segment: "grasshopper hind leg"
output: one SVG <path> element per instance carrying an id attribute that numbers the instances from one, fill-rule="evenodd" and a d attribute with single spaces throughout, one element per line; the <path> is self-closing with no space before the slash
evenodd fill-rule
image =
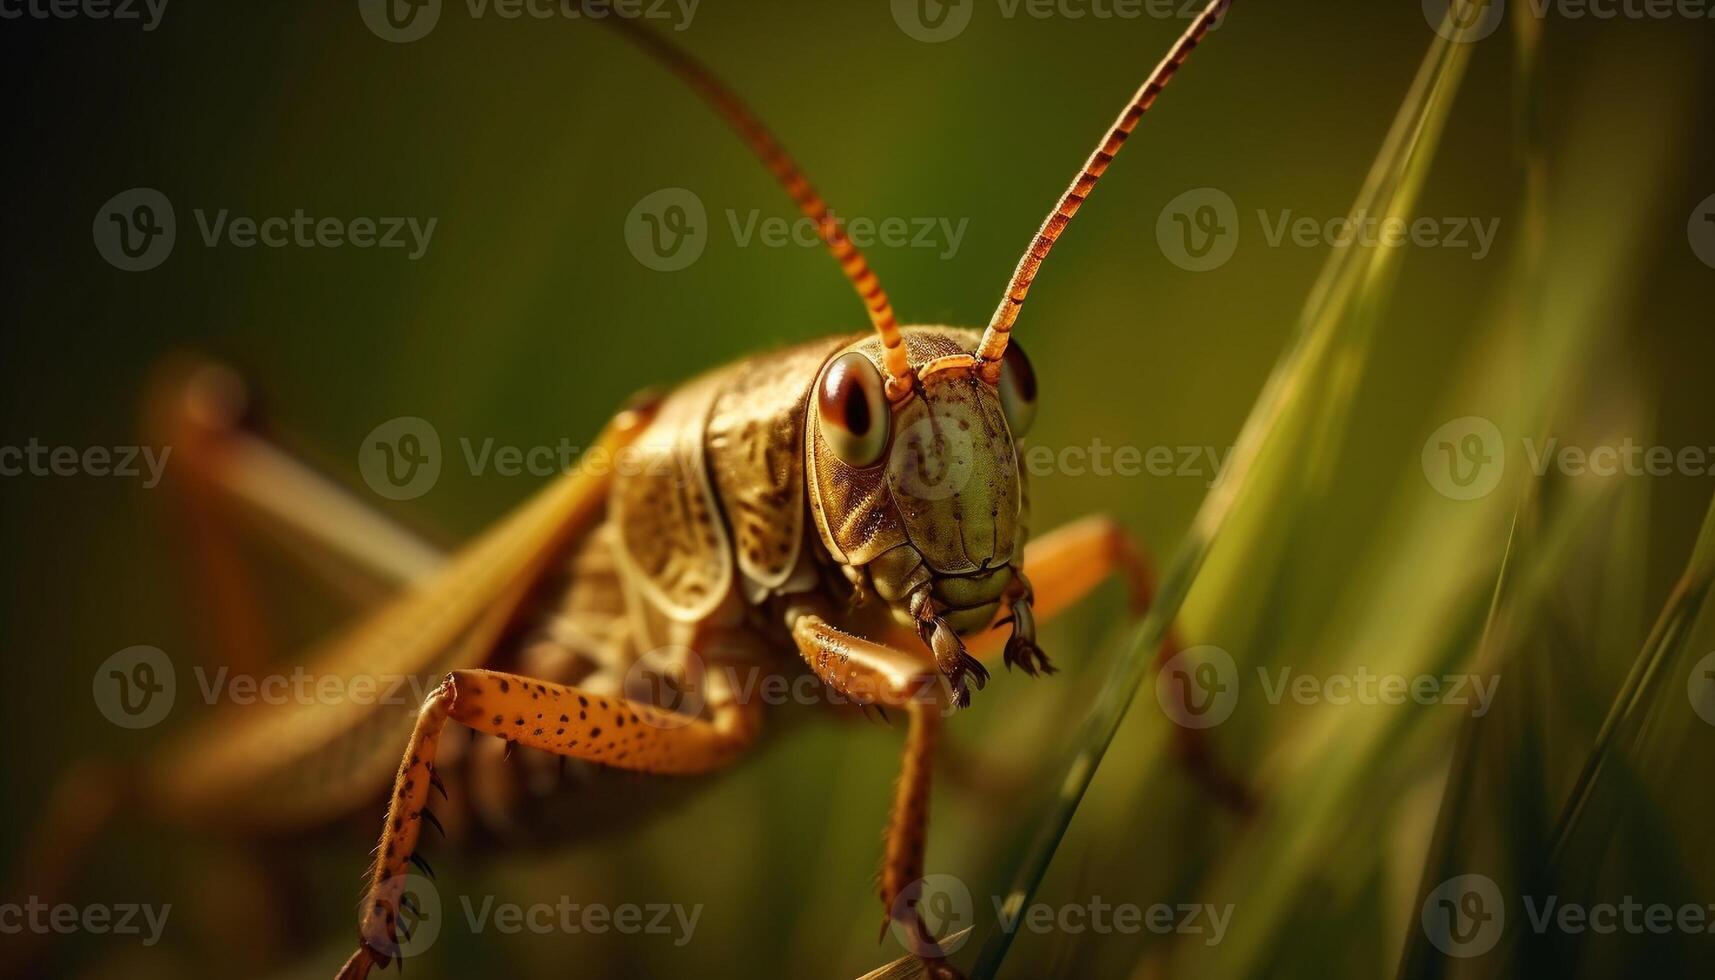
<path id="1" fill-rule="evenodd" d="M 360 916 L 359 948 L 338 976 L 344 980 L 365 977 L 374 965 L 384 966 L 407 953 L 410 906 L 409 872 L 413 866 L 429 874 L 417 851 L 432 798 L 443 787 L 435 767 L 448 721 L 503 738 L 515 745 L 638 772 L 687 775 L 711 771 L 731 764 L 755 739 L 759 727 L 756 712 L 727 699 L 714 700 L 703 717 L 682 716 L 650 705 L 491 670 L 455 670 L 424 702 L 397 773 Z"/>

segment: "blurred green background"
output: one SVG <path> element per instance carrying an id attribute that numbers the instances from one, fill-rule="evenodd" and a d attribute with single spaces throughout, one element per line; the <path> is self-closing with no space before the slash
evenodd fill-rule
<path id="1" fill-rule="evenodd" d="M 1522 465 L 1484 502 L 1438 496 L 1418 462 L 1427 437 L 1449 418 L 1491 417 L 1508 437 L 1715 447 L 1713 272 L 1687 238 L 1715 184 L 1715 21 L 1549 18 L 1540 24 L 1539 134 L 1521 136 L 1514 25 L 1476 43 L 1412 214 L 1500 221 L 1494 251 L 1407 247 L 1345 360 L 1303 377 L 1325 411 L 1235 516 L 1243 533 L 1213 553 L 1185 608 L 1189 636 L 1227 649 L 1248 681 L 1233 719 L 1212 734 L 1222 759 L 1263 788 L 1264 815 L 1239 823 L 1203 800 L 1167 759 L 1168 720 L 1145 684 L 1037 896 L 1047 903 L 1232 903 L 1227 937 L 1020 932 L 1002 974 L 1372 976 L 1381 973 L 1574 973 L 1573 963 L 1647 963 L 1677 973 L 1701 937 L 1517 939 L 1486 960 L 1446 960 L 1424 945 L 1417 912 L 1440 867 L 1601 897 L 1616 875 L 1636 894 L 1715 904 L 1715 869 L 1698 846 L 1711 812 L 1711 733 L 1685 700 L 1687 666 L 1715 648 L 1708 621 L 1693 614 L 1663 657 L 1648 746 L 1629 762 L 1606 822 L 1574 825 L 1574 884 L 1541 855 L 1576 776 L 1691 553 L 1715 484 L 1708 475 L 1533 480 Z M 681 85 L 609 32 L 567 18 L 509 20 L 450 2 L 426 38 L 393 44 L 368 31 L 355 5 L 219 5 L 171 3 L 155 31 L 120 22 L 29 18 L 1 23 L 13 176 L 0 247 L 0 445 L 134 445 L 150 366 L 187 348 L 228 359 L 252 378 L 273 424 L 358 490 L 357 446 L 393 416 L 423 416 L 443 435 L 524 446 L 584 443 L 626 397 L 766 347 L 863 326 L 862 308 L 819 248 L 740 245 L 726 215 L 791 217 L 790 204 L 738 141 Z M 1230 447 L 1331 255 L 1327 244 L 1271 246 L 1256 212 L 1330 219 L 1346 214 L 1435 35 L 1418 3 L 1241 4 L 1152 111 L 1048 263 L 1017 328 L 1041 378 L 1038 446 Z M 702 2 L 676 39 L 723 74 L 789 146 L 840 215 L 969 222 L 959 248 L 867 248 L 904 321 L 982 325 L 1044 213 L 1183 19 L 1008 16 L 979 2 L 963 34 L 931 45 L 902 31 L 887 3 Z M 694 940 L 680 948 L 653 936 L 507 936 L 449 927 L 413 975 L 859 975 L 904 952 L 878 925 L 872 882 L 901 730 L 793 707 L 808 718 L 681 807 L 613 838 L 490 863 L 436 856 L 443 887 L 512 900 L 703 904 Z M 44 795 L 74 758 L 141 756 L 175 724 L 136 734 L 107 724 L 89 697 L 95 665 L 134 643 L 194 659 L 196 599 L 180 587 L 164 497 L 125 479 L 0 477 L 5 869 L 15 868 Z M 283 853 L 298 881 L 256 909 L 225 906 L 230 848 L 130 818 L 93 854 L 78 900 L 174 902 L 174 926 L 155 950 L 91 935 L 55 945 L 53 975 L 133 969 L 168 975 L 329 975 L 346 954 L 372 814 L 339 837 Z M 966 882 L 982 920 L 1005 889 L 1128 632 L 1117 587 L 1043 629 L 1058 677 L 1000 676 L 950 728 L 958 759 L 935 797 L 928 867 Z M 1481 725 L 1451 707 L 1270 706 L 1253 669 L 1462 671 L 1481 661 L 1501 672 L 1502 703 Z M 1038 529 L 1096 511 L 1113 512 L 1165 561 L 1185 537 L 1213 474 L 1182 477 L 1050 474 L 1033 482 Z M 438 220 L 427 251 L 204 246 L 192 213 L 415 217 Z M 450 545 L 506 514 L 541 482 L 448 467 L 431 493 L 403 505 L 367 498 Z M 91 244 L 91 219 L 112 195 L 140 185 L 166 194 L 179 221 L 174 254 L 149 272 L 119 272 Z M 648 269 L 628 248 L 624 225 L 639 200 L 669 186 L 692 190 L 711 217 L 702 258 L 679 272 Z M 1241 229 L 1231 261 L 1198 273 L 1169 261 L 1156 232 L 1165 205 L 1202 186 L 1231 196 Z M 307 590 L 281 596 L 281 626 L 305 639 L 347 614 Z M 204 951 L 232 944 L 235 915 L 256 960 L 209 962 Z M 1543 162 L 1545 200 L 1530 213 L 1524 156 Z M 281 916 L 300 923 L 290 944 L 265 938 Z"/>

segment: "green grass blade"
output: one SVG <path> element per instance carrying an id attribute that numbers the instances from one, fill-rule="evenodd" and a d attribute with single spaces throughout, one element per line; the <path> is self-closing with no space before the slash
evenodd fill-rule
<path id="1" fill-rule="evenodd" d="M 1712 504 L 1686 571 L 1674 588 L 1596 738 L 1596 742 L 1561 815 L 1550 848 L 1550 861 L 1557 866 L 1566 860 L 1568 841 L 1598 792 L 1608 766 L 1619 756 L 1635 754 L 1649 714 L 1668 696 L 1663 686 L 1684 673 L 1673 668 L 1689 669 L 1692 652 L 1689 641 L 1698 618 L 1703 614 L 1715 581 L 1715 500 Z"/>
<path id="2" fill-rule="evenodd" d="M 1313 413 L 1315 380 L 1328 370 L 1332 354 L 1344 344 L 1355 344 L 1353 309 L 1376 297 L 1397 257 L 1392 250 L 1346 250 L 1335 250 L 1301 316 L 1293 340 L 1272 373 L 1240 433 L 1224 474 L 1200 507 L 1188 535 L 1164 573 L 1157 600 L 1133 636 L 1128 655 L 1118 660 L 1080 734 L 1056 794 L 1012 879 L 1002 908 L 1011 910 L 1023 907 L 1037 888 L 1139 686 L 1148 675 L 1154 651 L 1183 604 L 1199 571 L 1242 495 L 1253 493 L 1268 449 L 1278 433 L 1300 425 Z M 1438 37 L 1426 56 L 1350 214 L 1402 214 L 1411 211 L 1469 57 L 1469 48 Z M 1009 948 L 1012 935 L 990 923 L 975 966 L 975 977 L 994 976 Z M 1277 466 L 1276 478 L 1284 478 L 1285 470 Z"/>

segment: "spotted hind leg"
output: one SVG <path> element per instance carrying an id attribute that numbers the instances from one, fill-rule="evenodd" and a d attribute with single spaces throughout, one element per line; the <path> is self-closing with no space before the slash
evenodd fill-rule
<path id="1" fill-rule="evenodd" d="M 416 852 L 424 821 L 436 824 L 428 805 L 439 782 L 434 766 L 448 720 L 529 748 L 639 772 L 690 775 L 730 765 L 754 740 L 758 728 L 755 712 L 727 699 L 712 704 L 705 718 L 694 718 L 623 698 L 602 696 L 571 687 L 492 670 L 452 671 L 423 704 L 399 768 L 361 912 L 359 947 L 339 974 L 340 980 L 355 980 L 403 955 L 401 939 L 408 939 L 412 909 L 407 870 L 414 864 L 429 873 Z"/>

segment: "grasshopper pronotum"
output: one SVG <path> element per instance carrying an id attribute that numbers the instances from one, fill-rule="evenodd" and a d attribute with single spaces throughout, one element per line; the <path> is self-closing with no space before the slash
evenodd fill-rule
<path id="1" fill-rule="evenodd" d="M 482 815 L 500 806 L 514 771 L 553 757 L 665 775 L 705 772 L 733 763 L 759 735 L 759 709 L 705 668 L 695 712 L 651 702 L 622 682 L 643 656 L 663 657 L 666 671 L 801 658 L 828 688 L 864 705 L 902 708 L 910 720 L 902 772 L 894 793 L 880 881 L 885 922 L 903 922 L 919 955 L 943 969 L 938 946 L 903 893 L 922 874 L 931 758 L 946 706 L 964 706 L 990 676 L 982 661 L 995 655 L 1031 675 L 1054 670 L 1036 642 L 1036 625 L 1117 572 L 1128 581 L 1134 610 L 1148 605 L 1152 587 L 1145 559 L 1113 520 L 1094 516 L 1026 542 L 1027 497 L 1016 446 L 1035 414 L 1035 376 L 1010 333 L 1043 260 L 1145 111 L 1227 7 L 1215 0 L 1193 22 L 1132 98 L 1052 211 L 1022 258 L 986 330 L 899 325 L 878 279 L 791 158 L 737 98 L 690 56 L 623 18 L 607 21 L 689 83 L 744 138 L 816 228 L 869 311 L 870 333 L 818 340 L 723 367 L 618 414 L 598 445 L 635 455 L 640 466 L 570 472 L 455 556 L 443 561 L 235 422 L 237 397 L 219 372 L 199 371 L 164 402 L 175 445 L 188 460 L 202 552 L 214 568 L 224 647 L 237 660 L 258 645 L 212 515 L 237 505 L 404 589 L 399 597 L 311 658 L 320 674 L 444 674 L 417 712 L 358 702 L 225 713 L 142 773 L 135 790 L 154 811 L 188 822 L 261 830 L 305 827 L 369 807 L 393 774 L 388 810 L 361 909 L 358 948 L 339 975 L 356 979 L 400 956 L 402 889 L 437 790 Z M 1204 785 L 1235 807 L 1246 805 L 1243 787 L 1220 775 L 1188 731 L 1181 746 Z M 452 740 L 448 723 L 498 738 Z M 1004 644 L 990 628 L 1011 626 Z"/>

